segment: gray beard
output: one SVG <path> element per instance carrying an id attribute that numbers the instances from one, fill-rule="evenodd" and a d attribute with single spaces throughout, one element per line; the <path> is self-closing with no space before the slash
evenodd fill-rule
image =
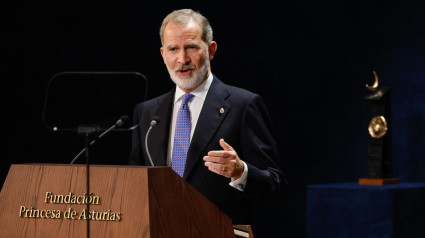
<path id="1" fill-rule="evenodd" d="M 208 52 L 207 50 L 206 60 L 200 69 L 195 69 L 194 74 L 193 76 L 184 76 L 180 77 L 176 75 L 175 70 L 176 69 L 170 69 L 167 64 L 167 69 L 173 82 L 178 86 L 181 88 L 189 90 L 194 88 L 200 84 L 206 78 L 210 63 L 209 58 Z"/>
<path id="2" fill-rule="evenodd" d="M 194 75 L 192 76 L 188 76 L 180 77 L 176 75 L 174 70 L 172 70 L 168 69 L 171 78 L 174 83 L 181 88 L 186 89 L 192 89 L 199 85 L 205 78 L 207 74 L 208 70 L 208 65 L 210 65 L 206 62 L 200 69 L 195 70 Z"/>

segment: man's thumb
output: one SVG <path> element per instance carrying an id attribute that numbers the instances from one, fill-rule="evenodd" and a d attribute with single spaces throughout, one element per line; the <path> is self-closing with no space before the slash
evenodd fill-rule
<path id="1" fill-rule="evenodd" d="M 219 142 L 221 147 L 226 151 L 234 151 L 234 150 L 228 143 L 223 140 L 225 139 L 220 139 L 220 140 Z"/>

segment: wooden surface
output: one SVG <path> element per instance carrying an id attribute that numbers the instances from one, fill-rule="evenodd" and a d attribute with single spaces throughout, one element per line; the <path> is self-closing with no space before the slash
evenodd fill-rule
<path id="1" fill-rule="evenodd" d="M 113 166 L 101 165 L 90 165 L 90 192 L 100 197 L 100 205 L 90 205 L 90 211 L 121 213 L 120 221 L 90 220 L 90 237 L 175 237 L 179 234 L 183 237 L 234 237 L 233 227 L 230 219 L 197 191 L 182 179 L 168 167 Z M 46 191 L 56 195 L 66 195 L 71 192 L 75 195 L 82 195 L 86 193 L 86 165 L 38 164 L 13 164 L 10 169 L 0 194 L 0 237 L 86 237 L 87 231 L 87 220 L 77 218 L 87 206 L 86 204 L 54 204 L 45 202 Z M 56 219 L 19 217 L 21 205 L 31 209 L 61 211 L 61 217 Z M 64 218 L 64 213 L 70 209 L 78 213 L 76 219 L 70 219 Z"/>
<path id="2" fill-rule="evenodd" d="M 152 237 L 209 237 L 213 238 L 220 237 L 229 237 L 234 238 L 233 226 L 230 218 L 221 211 L 193 187 L 187 183 L 177 174 L 168 167 L 166 169 L 160 170 L 154 170 L 149 173 L 150 209 L 154 211 L 155 216 L 151 216 L 151 231 Z"/>

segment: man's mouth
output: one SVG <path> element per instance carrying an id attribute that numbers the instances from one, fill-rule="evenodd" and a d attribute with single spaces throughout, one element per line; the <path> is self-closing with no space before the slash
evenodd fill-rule
<path id="1" fill-rule="evenodd" d="M 175 71 L 181 75 L 186 75 L 191 73 L 191 71 L 195 69 L 194 67 L 190 66 L 184 66 L 180 67 Z"/>

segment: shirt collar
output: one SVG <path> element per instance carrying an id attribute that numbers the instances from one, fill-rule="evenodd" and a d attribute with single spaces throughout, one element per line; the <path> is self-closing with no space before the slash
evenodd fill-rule
<path id="1" fill-rule="evenodd" d="M 211 84 L 213 80 L 213 76 L 212 72 L 210 72 L 208 78 L 200 85 L 191 92 L 190 93 L 194 95 L 194 96 L 203 100 L 205 100 L 207 93 Z M 174 105 L 177 101 L 181 100 L 181 97 L 186 93 L 177 86 L 176 87 L 175 97 L 174 100 Z"/>

